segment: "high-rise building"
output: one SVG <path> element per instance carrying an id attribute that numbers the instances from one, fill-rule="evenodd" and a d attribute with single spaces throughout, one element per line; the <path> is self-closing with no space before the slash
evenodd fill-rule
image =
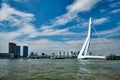
<path id="1" fill-rule="evenodd" d="M 16 54 L 17 52 L 17 57 L 20 57 L 21 49 L 21 47 L 20 46 L 16 46 L 17 51 Z"/>
<path id="2" fill-rule="evenodd" d="M 28 55 L 28 46 L 23 46 L 23 57 L 27 57 Z"/>
<path id="3" fill-rule="evenodd" d="M 11 43 L 10 41 L 9 46 L 9 54 L 11 54 L 14 58 L 17 54 L 16 53 L 16 44 L 15 43 Z"/>

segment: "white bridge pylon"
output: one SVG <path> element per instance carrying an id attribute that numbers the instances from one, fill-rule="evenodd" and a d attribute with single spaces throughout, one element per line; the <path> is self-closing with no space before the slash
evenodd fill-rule
<path id="1" fill-rule="evenodd" d="M 90 17 L 89 21 L 88 32 L 88 34 L 84 43 L 79 54 L 77 58 L 80 59 L 105 59 L 105 56 L 95 56 L 87 55 L 88 52 L 89 54 L 89 49 L 91 38 L 91 33 L 92 21 Z"/>

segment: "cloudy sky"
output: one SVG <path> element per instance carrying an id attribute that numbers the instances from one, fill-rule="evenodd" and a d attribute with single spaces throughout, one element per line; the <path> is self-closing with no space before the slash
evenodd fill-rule
<path id="1" fill-rule="evenodd" d="M 92 33 L 92 38 L 91 42 L 90 51 L 94 54 L 104 55 L 112 53 L 119 54 L 120 56 L 120 1 L 118 0 L 0 0 L 0 52 L 4 52 L 7 53 L 8 51 L 8 43 L 10 42 L 14 42 L 21 46 L 26 45 L 30 46 L 29 47 L 29 52 L 33 51 L 34 52 L 40 53 L 44 52 L 47 53 L 51 53 L 61 51 L 80 51 L 82 45 L 87 35 L 88 23 L 90 17 L 92 17 L 93 24 Z M 99 33 L 99 37 L 97 36 Z"/>

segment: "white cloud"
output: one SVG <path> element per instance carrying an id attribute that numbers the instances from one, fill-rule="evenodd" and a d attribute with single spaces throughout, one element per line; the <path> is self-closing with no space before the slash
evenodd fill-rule
<path id="1" fill-rule="evenodd" d="M 12 1 L 19 2 L 27 2 L 31 0 L 14 0 Z"/>
<path id="2" fill-rule="evenodd" d="M 115 33 L 119 33 L 120 35 L 120 26 L 118 26 L 112 29 L 99 32 L 99 35 L 106 36 L 108 36 L 111 37 L 109 36 L 114 34 L 114 36 L 118 34 Z"/>
<path id="3" fill-rule="evenodd" d="M 95 25 L 99 25 L 104 23 L 108 21 L 108 18 L 98 18 L 100 19 L 93 20 L 93 24 Z"/>
<path id="4" fill-rule="evenodd" d="M 1 22 L 7 21 L 11 24 L 8 24 L 12 27 L 19 27 L 19 29 L 13 32 L 5 32 L 7 33 L 13 35 L 9 37 L 11 39 L 13 39 L 22 35 L 26 34 L 33 35 L 31 34 L 36 34 L 37 33 L 36 29 L 35 29 L 33 24 L 30 23 L 34 20 L 34 15 L 29 13 L 19 11 L 9 6 L 8 4 L 4 3 L 3 3 L 1 8 L 0 11 L 0 18 L 1 16 L 0 21 Z M 6 38 L 8 38 L 8 36 L 6 34 Z"/>
<path id="5" fill-rule="evenodd" d="M 20 36 L 22 34 L 15 32 L 1 32 L 0 34 L 0 38 L 3 40 L 11 40 L 15 38 L 16 37 Z"/>
<path id="6" fill-rule="evenodd" d="M 93 6 L 96 4 L 101 0 L 76 0 L 73 4 L 67 7 L 68 11 L 71 12 L 78 12 L 76 13 L 81 12 L 92 10 L 90 9 L 94 7 Z"/>
<path id="7" fill-rule="evenodd" d="M 97 4 L 100 0 L 76 0 L 74 3 L 68 6 L 67 6 L 68 13 L 65 14 L 56 18 L 53 23 L 56 23 L 54 24 L 56 26 L 65 24 L 69 22 L 78 16 L 77 15 L 79 12 L 86 12 L 86 11 L 90 11 L 94 7 L 95 4 Z M 56 25 L 55 24 L 56 24 Z"/>
<path id="8" fill-rule="evenodd" d="M 3 2 L 2 7 L 0 10 L 0 14 L 1 16 L 0 21 L 7 21 L 9 22 L 11 27 L 15 26 L 14 27 L 18 26 L 17 27 L 19 26 L 20 28 L 16 31 L 12 32 L 12 34 L 14 34 L 18 33 L 20 35 L 14 36 L 12 36 L 11 39 L 14 39 L 15 38 L 26 34 L 28 38 L 31 38 L 39 36 L 49 36 L 58 35 L 62 35 L 73 34 L 71 31 L 70 33 L 68 29 L 59 29 L 61 30 L 52 28 L 48 29 L 50 28 L 45 28 L 44 26 L 39 30 L 42 30 L 38 32 L 35 28 L 33 24 L 30 23 L 34 20 L 34 15 L 29 13 L 22 12 L 10 7 L 8 4 L 4 3 Z M 59 19 L 56 24 L 53 25 L 62 24 L 62 20 L 60 21 Z"/>
<path id="9" fill-rule="evenodd" d="M 101 14 L 102 13 L 106 12 L 106 10 L 104 9 L 100 9 Z"/>
<path id="10" fill-rule="evenodd" d="M 45 39 L 40 39 L 42 40 L 38 40 L 29 42 L 30 43 L 28 44 L 33 46 L 30 46 L 30 50 L 35 52 L 39 52 L 42 53 L 40 52 L 51 53 L 55 53 L 53 52 L 57 53 L 59 51 L 67 51 L 65 52 L 70 51 L 78 51 L 79 49 L 79 47 L 75 46 L 80 44 L 72 43 L 57 41 L 53 41 Z M 47 49 L 47 50 L 46 51 L 46 49 Z"/>
<path id="11" fill-rule="evenodd" d="M 2 4 L 2 8 L 0 10 L 0 15 L 2 16 L 0 20 L 1 21 L 7 21 L 9 22 L 11 27 L 18 26 L 21 28 L 15 32 L 19 33 L 19 35 L 14 37 L 14 38 L 22 35 L 26 34 L 30 35 L 28 37 L 30 38 L 40 36 L 49 36 L 58 35 L 62 35 L 75 34 L 71 32 L 69 32 L 69 29 L 54 29 L 53 27 L 59 26 L 60 25 L 64 25 L 72 20 L 77 16 L 76 14 L 81 11 L 86 11 L 90 10 L 98 1 L 99 3 L 99 0 L 93 0 L 89 3 L 89 0 L 85 0 L 85 2 L 83 1 L 84 2 L 80 1 L 80 3 L 79 0 L 76 1 L 79 2 L 79 3 L 76 3 L 76 2 L 72 4 L 72 6 L 76 5 L 80 4 L 78 5 L 84 5 L 80 7 L 79 12 L 77 9 L 75 14 L 73 10 L 73 12 L 69 9 L 68 8 L 68 12 L 65 14 L 61 16 L 59 16 L 52 20 L 51 25 L 47 26 L 46 25 L 41 27 L 40 30 L 42 30 L 38 32 L 34 27 L 35 26 L 31 24 L 31 21 L 35 20 L 34 19 L 34 15 L 29 13 L 19 11 L 15 9 L 10 7 L 8 4 L 4 3 Z M 90 4 L 89 8 L 87 7 L 86 9 L 82 10 L 81 9 L 83 8 L 81 7 L 86 7 L 85 4 L 89 4 Z"/>
<path id="12" fill-rule="evenodd" d="M 62 35 L 68 35 L 75 34 L 73 32 L 69 32 L 69 28 L 61 29 L 48 28 L 44 28 L 46 29 L 41 29 L 43 30 L 39 32 L 38 36 L 49 36 Z"/>
<path id="13" fill-rule="evenodd" d="M 44 25 L 45 28 L 43 29 L 47 28 L 46 29 L 59 26 L 64 25 L 67 23 L 71 22 L 74 18 L 76 18 L 78 13 L 81 12 L 83 12 L 90 11 L 95 5 L 96 4 L 101 0 L 74 0 L 76 1 L 72 4 L 68 6 L 67 7 L 67 11 L 68 9 L 67 13 L 61 16 L 59 16 L 54 19 L 50 22 L 52 24 L 48 25 Z M 43 28 L 42 26 L 41 28 Z"/>
<path id="14" fill-rule="evenodd" d="M 120 9 L 117 9 L 110 12 L 111 13 L 116 13 L 120 12 Z"/>
<path id="15" fill-rule="evenodd" d="M 109 6 L 113 8 L 119 7 L 118 8 L 120 7 L 120 1 L 113 3 L 110 5 Z"/>
<path id="16" fill-rule="evenodd" d="M 39 36 L 43 35 L 43 36 L 47 35 L 45 36 L 60 35 L 73 35 L 76 33 L 70 32 L 69 31 L 70 28 L 58 30 L 59 29 L 53 29 L 62 25 L 64 25 L 70 22 L 74 19 L 77 18 L 77 14 L 80 12 L 83 12 L 91 10 L 94 6 L 96 4 L 101 0 L 75 0 L 75 2 L 67 7 L 67 11 L 68 9 L 67 13 L 66 13 L 63 15 L 59 16 L 52 20 L 51 21 L 49 25 L 45 25 L 41 26 L 39 30 L 41 31 L 39 34 Z"/>
<path id="17" fill-rule="evenodd" d="M 6 40 L 2 40 L 1 42 L 0 40 L 0 53 L 8 53 L 8 44 L 6 44 L 10 41 Z"/>
<path id="18" fill-rule="evenodd" d="M 11 27 L 12 26 L 17 26 L 21 27 L 25 25 L 26 24 L 27 24 L 33 20 L 34 20 L 34 15 L 32 14 L 27 13 L 16 10 L 15 9 L 10 7 L 8 4 L 4 3 L 3 3 L 1 8 L 0 11 L 0 21 L 8 21 Z"/>
<path id="19" fill-rule="evenodd" d="M 61 16 L 56 17 L 52 22 L 52 26 L 55 26 L 64 25 L 69 22 L 71 22 L 76 16 L 77 18 L 77 15 L 73 13 L 69 13 L 69 12 Z"/>

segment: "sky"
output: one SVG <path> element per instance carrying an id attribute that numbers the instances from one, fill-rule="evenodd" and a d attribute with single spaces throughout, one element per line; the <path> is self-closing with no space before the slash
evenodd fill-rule
<path id="1" fill-rule="evenodd" d="M 29 46 L 29 53 L 34 52 L 40 54 L 43 52 L 48 54 L 55 53 L 62 51 L 68 52 L 69 51 L 80 51 L 83 44 L 87 35 L 88 25 L 89 19 L 91 16 L 93 24 L 92 29 L 92 33 L 91 38 L 92 38 L 90 46 L 90 51 L 95 55 L 107 55 L 112 53 L 119 55 L 120 55 L 120 0 L 0 0 L 0 52 L 7 53 L 8 51 L 8 43 L 10 42 L 14 42 L 21 46 L 25 45 Z"/>

